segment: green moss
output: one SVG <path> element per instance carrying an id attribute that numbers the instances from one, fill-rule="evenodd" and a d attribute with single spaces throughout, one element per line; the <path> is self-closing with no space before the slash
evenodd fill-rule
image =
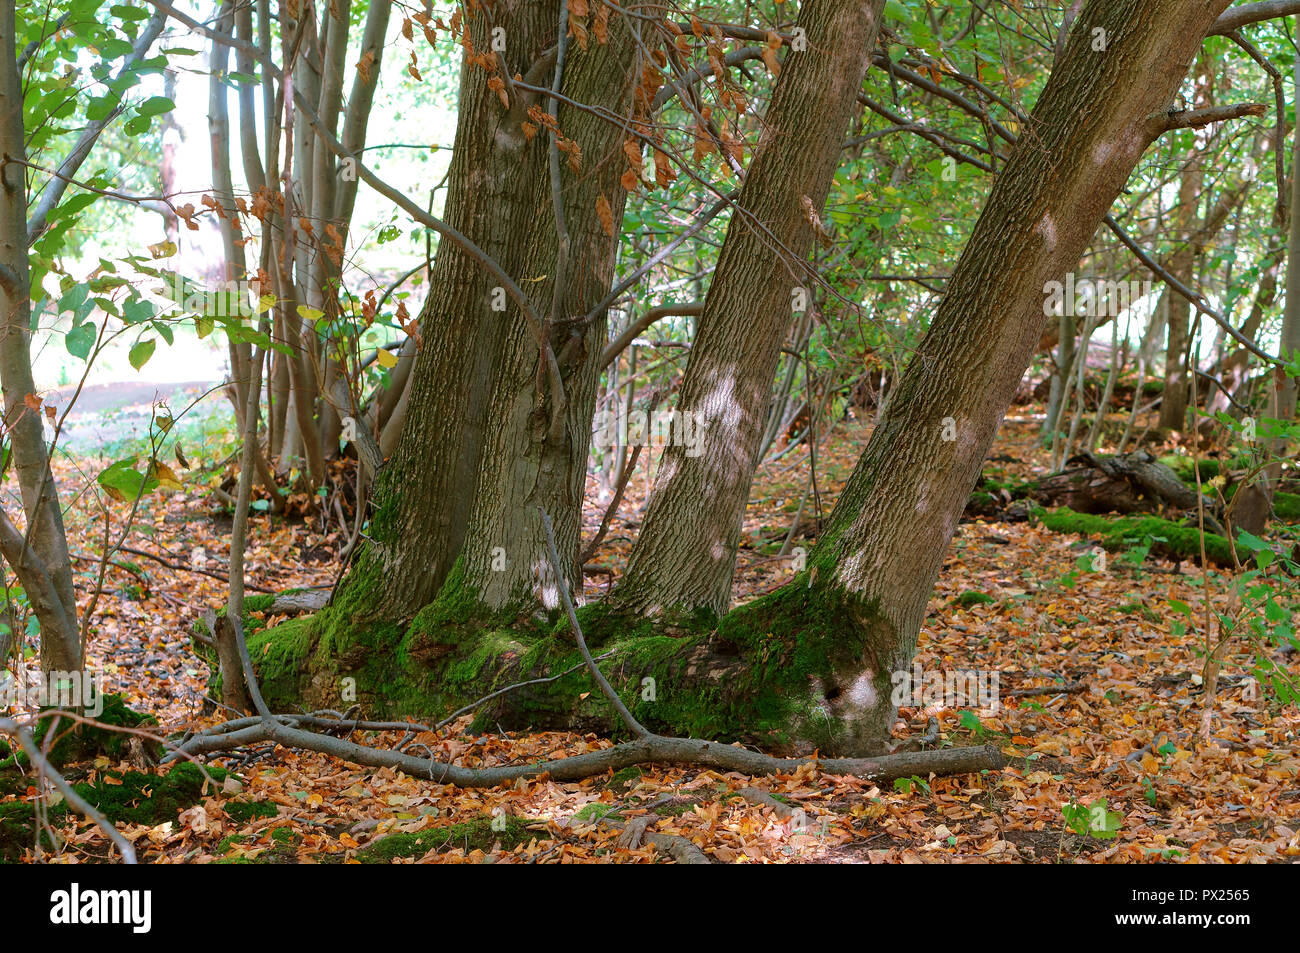
<path id="1" fill-rule="evenodd" d="M 312 647 L 313 625 L 312 616 L 288 620 L 274 627 L 246 635 L 247 646 L 257 672 L 259 687 L 269 706 L 275 711 L 296 710 L 308 672 L 308 661 Z M 219 673 L 214 671 L 212 688 L 217 691 Z"/>
<path id="2" fill-rule="evenodd" d="M 1195 527 L 1177 523 L 1154 516 L 1130 517 L 1116 517 L 1081 514 L 1067 508 L 1035 511 L 1043 525 L 1056 532 L 1099 537 L 1102 547 L 1110 551 L 1122 551 L 1144 543 L 1149 537 L 1153 539 L 1152 552 L 1158 555 L 1180 559 L 1199 560 L 1201 547 L 1199 530 Z M 1208 559 L 1222 565 L 1233 565 L 1229 540 L 1215 534 L 1205 533 L 1205 548 Z"/>
<path id="3" fill-rule="evenodd" d="M 291 827 L 276 827 L 269 832 L 270 846 L 254 856 L 244 856 L 224 857 L 213 860 L 215 864 L 262 865 L 299 864 L 299 859 L 297 846 L 301 838 Z M 236 845 L 244 844 L 251 847 L 258 843 L 242 835 L 233 835 L 222 840 L 217 847 L 218 852 L 229 852 Z M 329 857 L 322 857 L 322 861 L 329 862 Z M 266 837 L 265 833 L 260 837 Z"/>
<path id="4" fill-rule="evenodd" d="M 175 766 L 163 776 L 132 771 L 121 774 L 101 774 L 95 781 L 72 784 L 75 791 L 114 824 L 146 824 L 152 826 L 175 820 L 179 812 L 199 802 L 203 796 L 205 777 L 196 765 L 185 762 Z M 35 844 L 36 829 L 35 804 L 24 801 L 0 803 L 0 859 L 17 860 Z M 46 814 L 52 827 L 62 823 L 71 810 L 65 801 L 47 808 Z M 228 775 L 223 769 L 213 767 L 206 769 L 213 780 L 219 783 Z M 46 848 L 53 847 L 47 831 L 41 831 Z"/>
<path id="5" fill-rule="evenodd" d="M 102 712 L 94 718 L 97 724 L 75 723 L 52 716 L 42 718 L 32 735 L 36 743 L 43 746 L 51 727 L 56 731 L 56 740 L 48 755 L 50 762 L 57 767 L 102 756 L 115 760 L 123 758 L 131 738 L 137 736 L 111 730 L 115 727 L 135 729 L 156 727 L 158 723 L 152 716 L 137 712 L 127 706 L 119 694 L 104 694 Z M 158 743 L 142 739 L 156 757 L 162 751 Z M 14 756 L 18 764 L 25 766 L 28 762 L 25 754 L 20 751 Z"/>
<path id="6" fill-rule="evenodd" d="M 641 768 L 637 766 L 631 766 L 614 773 L 605 785 L 606 789 L 618 794 L 626 793 L 640 783 L 643 776 Z"/>
<path id="7" fill-rule="evenodd" d="M 1277 518 L 1285 522 L 1300 522 L 1300 494 L 1294 494 L 1282 492 L 1276 492 L 1274 499 L 1274 511 Z"/>
<path id="8" fill-rule="evenodd" d="M 381 838 L 357 851 L 355 858 L 363 864 L 386 864 L 400 858 L 419 858 L 433 851 L 462 850 L 468 853 L 476 849 L 489 853 L 498 842 L 505 851 L 529 843 L 533 836 L 517 818 L 506 816 L 500 819 L 501 830 L 492 830 L 492 819 L 484 818 L 443 828 L 434 828 L 414 833 L 392 834 Z"/>
<path id="9" fill-rule="evenodd" d="M 1216 459 L 1204 458 L 1194 462 L 1192 457 L 1181 455 L 1169 455 L 1158 458 L 1158 462 L 1168 467 L 1176 473 L 1180 479 L 1189 484 L 1194 486 L 1196 482 L 1196 471 L 1199 470 L 1202 483 L 1207 482 L 1217 476 L 1221 471 L 1220 461 Z"/>
<path id="10" fill-rule="evenodd" d="M 985 593 L 974 590 L 966 590 L 961 593 L 953 600 L 954 604 L 964 608 L 968 608 L 975 605 L 992 603 L 996 601 L 993 597 Z"/>
<path id="11" fill-rule="evenodd" d="M 228 853 L 234 845 L 245 843 L 248 839 L 248 835 L 234 834 L 223 837 L 217 846 L 217 851 L 221 853 Z"/>
<path id="12" fill-rule="evenodd" d="M 583 806 L 574 815 L 575 820 L 591 822 L 618 813 L 613 805 L 599 802 L 593 802 Z"/>
<path id="13" fill-rule="evenodd" d="M 245 802 L 229 801 L 224 804 L 224 812 L 234 820 L 241 823 L 246 823 L 259 818 L 272 818 L 278 816 L 278 808 L 274 803 L 267 801 L 249 801 Z"/>

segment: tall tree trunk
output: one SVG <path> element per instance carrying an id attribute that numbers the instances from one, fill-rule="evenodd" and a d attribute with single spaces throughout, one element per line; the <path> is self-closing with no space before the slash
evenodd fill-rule
<path id="1" fill-rule="evenodd" d="M 770 406 L 773 379 L 795 307 L 794 288 L 803 286 L 804 309 L 812 305 L 811 285 L 803 267 L 817 233 L 816 229 L 875 44 L 883 0 L 809 0 L 800 6 L 798 24 L 807 34 L 807 49 L 788 53 L 765 117 L 765 128 L 727 232 L 694 341 L 675 412 L 691 417 L 699 441 L 673 440 L 663 453 L 650 506 L 615 598 L 620 605 L 636 613 L 727 611 L 743 515 Z"/>
<path id="2" fill-rule="evenodd" d="M 841 750 L 877 750 L 888 736 L 896 710 L 890 677 L 910 664 L 932 586 L 981 465 L 1040 336 L 1045 286 L 1072 268 L 1147 147 L 1164 131 L 1172 100 L 1206 32 L 1228 0 L 1189 5 L 1181 0 L 1090 0 L 1029 119 L 1034 134 L 1023 136 L 994 187 L 950 282 L 930 330 L 896 390 L 887 419 L 877 428 L 838 502 L 827 531 L 809 558 L 811 577 L 792 583 L 820 590 L 820 601 L 835 604 L 854 663 L 839 667 L 832 684 L 823 684 L 823 698 L 843 727 Z M 1094 49 L 1097 35 L 1105 37 L 1105 51 Z"/>
<path id="3" fill-rule="evenodd" d="M 566 253 L 561 301 L 555 302 L 558 242 L 553 205 L 535 215 L 528 244 L 533 250 L 521 277 L 548 276 L 534 285 L 534 301 L 549 303 L 552 317 L 549 339 L 562 375 L 565 405 L 557 415 L 550 387 L 538 388 L 539 346 L 535 331 L 521 320 L 510 326 L 495 377 L 477 483 L 464 550 L 464 575 L 459 579 L 487 609 L 526 612 L 538 606 L 558 610 L 560 603 L 538 507 L 544 508 L 552 520 L 563 572 L 560 583 L 580 593 L 582 578 L 577 556 L 596 392 L 606 334 L 605 315 L 585 324 L 584 317 L 609 292 L 626 193 L 619 181 L 626 164 L 605 158 L 620 153 L 626 127 L 609 116 L 645 121 L 643 113 L 629 117 L 635 49 L 628 21 L 618 16 L 611 25 L 606 45 L 591 39 L 585 51 L 570 39 L 563 68 L 563 96 L 588 108 L 559 107 L 558 122 L 564 137 L 577 143 L 585 159 L 577 172 L 565 161 L 556 168 L 563 193 Z M 601 200 L 608 204 L 610 233 L 601 219 Z"/>
<path id="4" fill-rule="evenodd" d="M 28 195 L 22 85 L 15 50 L 15 7 L 11 0 L 0 1 L 0 386 L 3 392 L 4 420 L 26 518 L 26 528 L 20 531 L 6 514 L 0 513 L 0 550 L 18 576 L 41 626 L 41 665 L 44 671 L 78 671 L 82 665 L 82 649 L 70 560 L 55 480 L 51 471 L 40 403 L 28 406 L 36 393 L 31 361 L 31 295 L 28 249 Z"/>
<path id="5" fill-rule="evenodd" d="M 1278 356 L 1285 361 L 1294 358 L 1300 350 L 1300 216 L 1296 212 L 1300 198 L 1300 124 L 1293 138 L 1290 208 L 1291 212 L 1286 250 L 1286 294 Z M 1233 525 L 1256 535 L 1263 533 L 1271 517 L 1277 483 L 1282 474 L 1281 459 L 1287 454 L 1289 441 L 1278 438 L 1267 450 L 1280 459 L 1265 469 L 1258 481 L 1242 488 L 1233 506 L 1232 519 Z M 1296 420 L 1297 398 L 1297 380 L 1277 369 L 1270 400 L 1274 416 L 1285 423 Z M 1295 80 L 1300 83 L 1300 60 L 1295 66 Z M 1300 94 L 1295 101 L 1300 104 Z"/>
<path id="6" fill-rule="evenodd" d="M 420 322 L 423 345 L 416 360 L 405 413 L 403 436 L 376 482 L 374 515 L 368 541 L 334 598 L 359 615 L 390 620 L 406 620 L 435 597 L 462 546 L 474 495 L 493 376 L 507 328 L 526 321 L 480 264 L 452 241 L 440 241 Z M 509 275 L 519 274 L 528 252 L 525 240 L 548 195 L 545 135 L 529 140 L 521 124 L 527 121 L 527 98 L 521 95 L 507 112 L 475 55 L 462 63 L 458 120 L 444 219 L 495 259 Z M 555 44 L 558 20 L 556 4 L 540 0 L 498 4 L 490 19 L 482 9 L 463 24 L 473 51 L 492 51 L 490 26 L 504 28 L 504 55 L 509 73 L 527 75 L 547 47 Z"/>

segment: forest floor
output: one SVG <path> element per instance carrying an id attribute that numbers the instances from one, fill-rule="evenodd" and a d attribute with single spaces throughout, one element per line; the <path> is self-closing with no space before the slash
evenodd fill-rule
<path id="1" fill-rule="evenodd" d="M 539 779 L 504 790 L 462 790 L 391 771 L 354 767 L 323 756 L 265 746 L 241 760 L 219 759 L 234 774 L 177 815 L 121 827 L 145 862 L 512 862 L 665 862 L 653 846 L 625 847 L 599 818 L 658 817 L 651 831 L 688 838 L 716 862 L 795 863 L 1122 862 L 1294 862 L 1300 858 L 1300 711 L 1272 703 L 1249 679 L 1249 647 L 1233 644 L 1225 655 L 1209 745 L 1195 738 L 1203 709 L 1201 636 L 1170 609 L 1171 600 L 1195 607 L 1225 599 L 1221 575 L 1207 581 L 1191 562 L 1112 557 L 1103 571 L 1080 571 L 1080 558 L 1094 543 L 1030 524 L 964 521 L 951 546 L 921 635 L 918 662 L 928 671 L 998 671 L 1001 706 L 901 710 L 898 738 L 924 734 L 930 718 L 938 719 L 940 745 L 995 744 L 1005 752 L 1009 766 L 977 776 L 909 779 L 882 786 L 807 769 L 763 780 L 690 768 L 634 769 L 572 785 Z M 230 522 L 210 495 L 221 470 L 146 499 L 126 545 L 170 563 L 123 551 L 135 568 L 110 567 L 94 620 L 88 662 L 133 708 L 156 715 L 165 733 L 214 723 L 202 710 L 208 667 L 190 650 L 190 629 L 205 608 L 223 605 Z M 733 595 L 737 603 L 780 585 L 792 572 L 789 559 L 774 558 L 807 486 L 807 452 L 802 449 L 764 467 L 753 494 Z M 333 584 L 344 534 L 314 518 L 272 521 L 259 512 L 253 522 L 246 578 L 266 590 Z M 466 718 L 443 733 L 418 737 L 436 757 L 482 766 L 576 753 L 610 744 L 594 736 L 557 734 L 465 736 Z M 105 522 L 91 495 L 68 493 L 98 467 L 59 463 L 85 609 L 94 585 Z M 1041 476 L 1047 461 L 1029 408 L 1004 424 L 984 472 L 1018 480 Z M 847 420 L 816 454 L 821 513 L 828 514 L 865 440 L 865 427 Z M 620 571 L 646 502 L 646 475 L 639 469 L 596 562 Z M 60 822 L 61 846 L 43 859 L 73 863 L 106 860 L 109 842 L 94 826 L 74 815 Z M 108 783 L 129 765 L 102 760 L 70 769 L 74 779 Z M 593 479 L 586 519 L 589 539 L 604 512 Z M 0 806 L 34 799 L 37 780 L 0 797 Z M 594 574 L 584 596 L 598 599 L 610 579 Z M 29 845 L 9 845 L 11 861 L 35 857 Z M 397 744 L 395 734 L 359 739 L 375 745 Z M 1069 818 L 1085 817 L 1079 835 Z"/>

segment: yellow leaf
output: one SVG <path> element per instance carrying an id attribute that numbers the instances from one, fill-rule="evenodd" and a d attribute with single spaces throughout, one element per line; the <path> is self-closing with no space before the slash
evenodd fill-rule
<path id="1" fill-rule="evenodd" d="M 380 348 L 377 353 L 377 362 L 384 368 L 393 368 L 398 362 L 398 356 L 385 348 Z"/>

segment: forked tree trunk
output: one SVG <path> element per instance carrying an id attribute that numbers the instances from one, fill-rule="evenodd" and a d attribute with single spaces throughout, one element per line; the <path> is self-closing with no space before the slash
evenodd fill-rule
<path id="1" fill-rule="evenodd" d="M 665 610 L 688 616 L 701 608 L 719 614 L 727 611 L 741 524 L 768 415 L 774 376 L 794 310 L 812 307 L 812 285 L 805 267 L 840 154 L 840 145 L 851 120 L 875 44 L 883 0 L 809 0 L 801 5 L 797 25 L 806 32 L 807 48 L 788 52 L 764 119 L 764 131 L 733 214 L 709 290 L 675 410 L 690 417 L 699 436 L 697 447 L 675 438 L 663 452 L 649 509 L 615 600 L 633 613 L 657 614 Z M 802 303 L 794 297 L 797 286 L 803 288 Z"/>
<path id="2" fill-rule="evenodd" d="M 605 314 L 585 323 L 585 315 L 609 292 L 626 193 L 619 181 L 627 163 L 621 159 L 626 126 L 607 117 L 646 118 L 630 115 L 635 46 L 625 18 L 614 17 L 605 44 L 590 38 L 586 51 L 570 39 L 563 71 L 563 96 L 588 108 L 558 107 L 558 122 L 563 136 L 577 143 L 584 160 L 576 172 L 560 152 L 565 231 L 569 242 L 562 301 L 556 311 L 557 226 L 551 202 L 536 213 L 526 241 L 532 253 L 520 277 L 547 276 L 530 288 L 539 313 L 558 316 L 548 334 L 563 380 L 564 409 L 557 418 L 550 385 L 538 388 L 539 345 L 535 331 L 522 319 L 510 325 L 495 378 L 471 515 L 462 556 L 464 572 L 456 578 L 456 597 L 467 591 L 489 611 L 525 613 L 539 607 L 554 611 L 561 606 L 538 509 L 542 506 L 552 519 L 564 576 L 560 583 L 581 592 L 582 578 L 577 557 L 597 384 L 606 336 Z M 601 219 L 601 200 L 608 204 L 610 233 Z"/>
<path id="3" fill-rule="evenodd" d="M 384 620 L 404 621 L 435 597 L 464 542 L 484 438 L 491 384 L 507 328 L 526 322 L 512 302 L 495 311 L 494 304 L 507 301 L 483 267 L 450 240 L 439 244 L 420 321 L 423 343 L 415 364 L 401 438 L 376 483 L 374 514 L 367 543 L 335 597 L 353 613 Z M 518 275 L 529 251 L 523 240 L 547 204 L 546 137 L 527 139 L 521 124 L 528 121 L 525 102 L 519 100 L 508 113 L 488 83 L 492 75 L 468 59 L 462 64 L 458 121 L 444 220 L 484 250 L 509 274 Z M 557 36 L 558 7 L 547 0 L 523 0 L 495 6 L 490 22 L 485 10 L 466 17 L 464 28 L 474 51 L 491 52 L 491 26 L 503 28 L 508 72 L 526 75 Z"/>
<path id="4" fill-rule="evenodd" d="M 999 177 L 951 280 L 929 332 L 901 380 L 804 571 L 784 588 L 729 613 L 715 626 L 666 626 L 648 622 L 607 635 L 604 647 L 616 654 L 610 674 L 643 724 L 687 734 L 815 743 L 825 753 L 868 754 L 884 747 L 896 713 L 893 674 L 909 668 L 928 601 L 945 553 L 991 442 L 1041 335 L 1046 285 L 1073 267 L 1146 148 L 1169 127 L 1173 98 L 1204 35 L 1229 0 L 1092 0 L 1084 8 L 1020 141 Z M 404 675 L 402 691 L 373 699 L 387 712 L 443 710 L 507 683 L 582 666 L 563 634 L 517 627 L 488 634 L 471 626 L 460 643 L 444 638 L 421 648 L 422 632 L 455 630 L 454 612 L 417 617 L 392 660 L 359 650 L 303 677 L 303 653 L 310 651 L 302 626 L 261 636 L 275 644 L 264 682 L 312 705 L 328 700 L 328 676 L 366 665 L 379 693 L 385 676 Z M 592 697 L 583 674 L 503 693 L 481 712 L 484 722 L 512 726 L 608 727 L 607 705 Z M 684 520 L 709 520 L 719 497 L 707 493 L 680 514 Z M 764 272 L 751 292 L 757 301 L 770 273 Z M 602 607 L 593 606 L 586 618 L 595 622 Z"/>

